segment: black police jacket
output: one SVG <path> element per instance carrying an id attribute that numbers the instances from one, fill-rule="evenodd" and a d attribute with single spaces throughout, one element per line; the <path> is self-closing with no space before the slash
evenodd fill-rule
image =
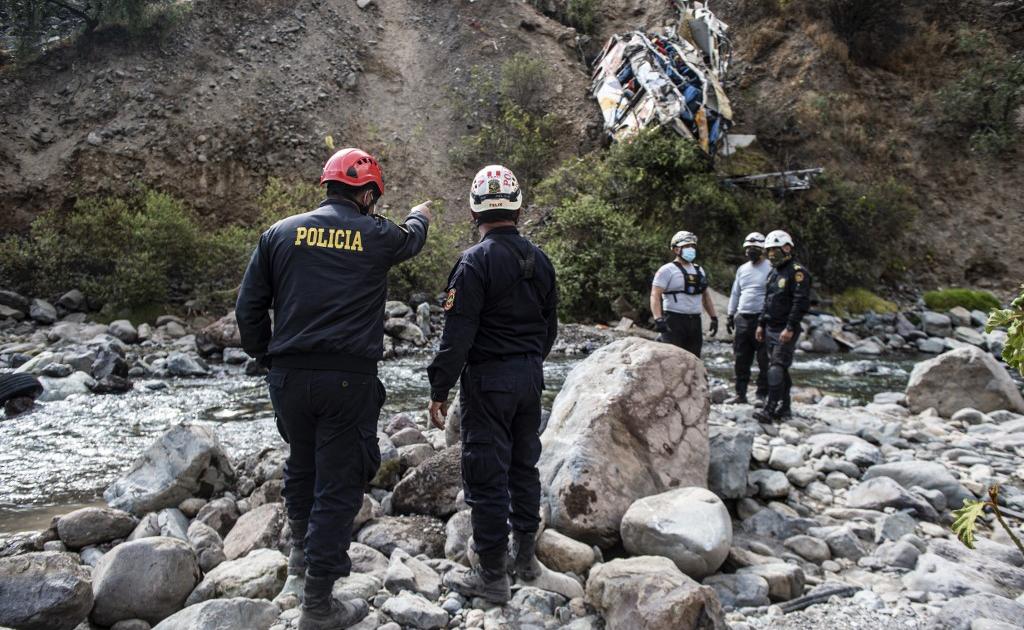
<path id="1" fill-rule="evenodd" d="M 764 308 L 759 320 L 760 325 L 774 328 L 785 327 L 793 331 L 799 331 L 802 319 L 808 311 L 810 304 L 811 277 L 806 268 L 791 259 L 770 271 L 767 282 Z"/>
<path id="2" fill-rule="evenodd" d="M 492 229 L 475 245 L 464 252 L 449 277 L 445 303 L 446 319 L 439 352 L 428 368 L 432 401 L 446 401 L 466 363 L 475 364 L 517 355 L 548 356 L 557 335 L 557 291 L 553 265 L 542 251 L 519 234 L 516 228 L 509 226 Z"/>
<path id="3" fill-rule="evenodd" d="M 388 270 L 394 265 L 415 256 L 425 244 L 429 220 L 420 213 L 411 213 L 401 227 L 380 216 L 362 214 L 353 202 L 331 197 L 313 211 L 283 219 L 263 233 L 247 267 L 236 305 L 236 316 L 244 350 L 251 356 L 276 366 L 355 371 L 374 373 L 383 353 L 384 317 Z M 269 310 L 274 310 L 273 327 Z"/>

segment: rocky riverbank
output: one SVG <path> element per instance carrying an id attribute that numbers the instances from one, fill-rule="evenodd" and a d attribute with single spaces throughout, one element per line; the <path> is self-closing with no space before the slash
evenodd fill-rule
<path id="1" fill-rule="evenodd" d="M 792 420 L 774 427 L 752 421 L 752 407 L 719 404 L 728 387 L 705 377 L 703 365 L 684 352 L 637 338 L 616 339 L 631 332 L 568 327 L 559 352 L 590 356 L 572 369 L 553 405 L 543 439 L 544 519 L 538 553 L 547 570 L 538 582 L 520 585 L 510 605 L 494 607 L 444 591 L 441 575 L 472 562 L 468 513 L 460 494 L 457 409 L 446 433 L 429 428 L 421 412 L 382 416 L 379 437 L 384 462 L 357 520 L 353 575 L 337 582 L 336 593 L 369 600 L 373 611 L 359 628 L 761 628 L 886 627 L 1013 628 L 1023 611 L 1024 560 L 999 531 L 982 524 L 977 551 L 962 548 L 948 529 L 950 508 L 999 481 L 1010 522 L 1024 509 L 1019 457 L 1024 446 L 1024 405 L 1018 385 L 992 355 L 993 340 L 984 338 L 984 348 L 950 337 L 896 331 L 901 317 L 850 322 L 811 318 L 807 337 L 876 339 L 889 351 L 900 342 L 939 339 L 948 351 L 916 366 L 905 391 L 881 393 L 862 406 L 824 392 L 805 392 Z M 292 628 L 298 614 L 295 595 L 275 598 L 285 583 L 289 534 L 281 500 L 283 446 L 233 458 L 210 426 L 171 427 L 103 493 L 107 507 L 88 507 L 59 516 L 43 531 L 22 533 L 0 542 L 0 624 L 17 628 Z M 235 340 L 230 317 L 216 322 L 163 321 L 134 340 L 121 339 L 124 325 L 76 322 L 8 324 L 0 358 L 58 382 L 70 379 L 41 372 L 84 351 L 98 354 L 81 372 L 98 383 L 104 378 L 92 370 L 103 352 L 118 355 L 138 388 L 159 387 L 174 352 L 206 368 L 185 378 L 215 378 L 229 371 Z M 429 334 L 419 324 L 426 309 L 390 303 L 388 329 L 392 354 L 415 353 L 436 337 L 438 313 L 431 313 Z"/>

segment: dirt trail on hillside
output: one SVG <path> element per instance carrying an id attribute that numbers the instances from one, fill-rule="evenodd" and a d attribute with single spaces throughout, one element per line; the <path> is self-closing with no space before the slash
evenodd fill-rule
<path id="1" fill-rule="evenodd" d="M 427 196 L 444 199 L 451 208 L 464 201 L 464 183 L 474 168 L 453 163 L 448 153 L 466 131 L 451 115 L 450 90 L 475 64 L 495 68 L 518 51 L 548 62 L 559 95 L 550 94 L 550 109 L 563 117 L 561 153 L 565 158 L 591 145 L 597 112 L 586 99 L 587 69 L 574 54 L 572 32 L 523 3 L 416 2 L 409 0 L 381 0 L 360 11 L 353 0 L 289 3 L 268 0 L 258 4 L 198 2 L 183 23 L 163 42 L 133 42 L 111 35 L 84 53 L 74 48 L 60 49 L 22 70 L 0 77 L 0 230 L 24 227 L 39 210 L 64 204 L 76 194 L 122 194 L 140 184 L 176 194 L 219 222 L 244 218 L 268 176 L 315 182 L 328 151 L 324 138 L 332 135 L 336 146 L 359 145 L 382 157 L 388 190 L 385 202 L 397 214 Z"/>

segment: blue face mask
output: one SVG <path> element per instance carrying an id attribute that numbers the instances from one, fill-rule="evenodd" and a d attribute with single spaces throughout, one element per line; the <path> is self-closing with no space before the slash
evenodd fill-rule
<path id="1" fill-rule="evenodd" d="M 681 256 L 685 261 L 690 262 L 694 261 L 697 256 L 696 248 L 688 247 L 681 250 Z"/>

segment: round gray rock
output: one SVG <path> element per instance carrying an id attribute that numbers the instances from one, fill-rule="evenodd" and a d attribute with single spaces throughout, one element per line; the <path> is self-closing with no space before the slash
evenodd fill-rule
<path id="1" fill-rule="evenodd" d="M 679 489 L 641 499 L 632 504 L 622 519 L 621 534 L 624 546 L 631 554 L 662 556 L 671 559 L 685 575 L 699 579 L 715 572 L 727 558 L 732 541 L 732 527 L 730 514 L 724 504 L 715 494 L 704 488 L 692 487 Z"/>
<path id="2" fill-rule="evenodd" d="M 162 537 L 151 537 L 128 542 L 115 547 L 100 560 L 93 573 L 93 593 L 95 602 L 91 618 L 98 624 L 108 626 L 125 619 L 143 619 L 152 624 L 157 623 L 181 609 L 200 578 L 200 570 L 194 553 L 188 544 L 180 540 Z"/>
<path id="3" fill-rule="evenodd" d="M 277 623 L 280 612 L 276 605 L 268 601 L 240 598 L 209 600 L 184 609 L 156 625 L 154 630 L 267 630 Z"/>
<path id="4" fill-rule="evenodd" d="M 129 513 L 111 508 L 85 507 L 74 511 L 60 518 L 57 524 L 58 535 L 62 542 L 70 549 L 79 549 L 83 547 L 126 537 L 131 534 L 137 524 L 137 520 Z"/>
<path id="5" fill-rule="evenodd" d="M 93 604 L 93 595 L 90 583 L 89 571 L 78 563 L 73 555 L 57 552 L 40 552 L 0 558 L 0 626 L 11 627 L 21 630 L 70 630 L 86 619 Z"/>

